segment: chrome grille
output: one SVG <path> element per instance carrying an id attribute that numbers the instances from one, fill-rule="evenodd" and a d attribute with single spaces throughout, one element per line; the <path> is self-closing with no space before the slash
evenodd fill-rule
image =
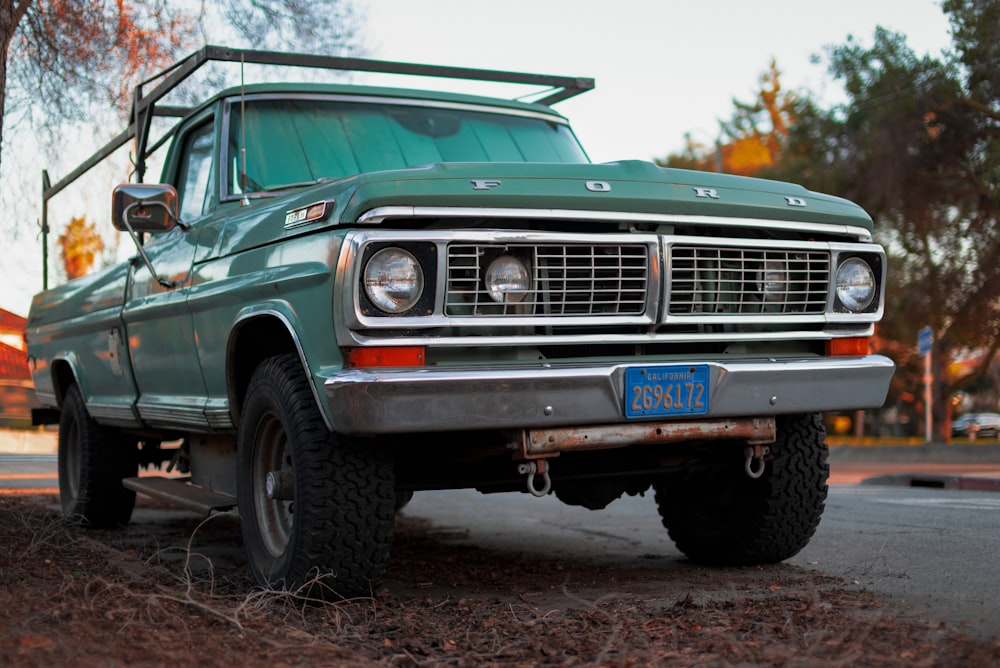
<path id="1" fill-rule="evenodd" d="M 674 245 L 669 250 L 669 313 L 673 315 L 820 314 L 825 312 L 830 278 L 830 253 L 818 251 Z"/>
<path id="2" fill-rule="evenodd" d="M 532 316 L 603 316 L 642 315 L 646 307 L 649 272 L 649 249 L 643 244 L 515 244 L 455 243 L 448 246 L 446 315 L 453 317 Z M 532 288 L 522 301 L 515 303 L 498 303 L 491 299 L 484 282 L 486 271 L 492 261 L 504 255 L 514 256 L 528 267 L 532 280 Z"/>

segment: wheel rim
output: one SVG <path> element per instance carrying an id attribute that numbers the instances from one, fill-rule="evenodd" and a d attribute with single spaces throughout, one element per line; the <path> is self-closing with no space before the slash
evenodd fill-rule
<path id="1" fill-rule="evenodd" d="M 270 499 L 267 492 L 267 475 L 274 471 L 290 471 L 292 467 L 290 450 L 287 446 L 287 436 L 279 419 L 274 415 L 267 415 L 260 421 L 254 446 L 252 478 L 253 490 L 253 499 L 258 530 L 263 547 L 275 560 L 284 554 L 290 540 L 293 528 L 294 499 L 290 500 Z"/>

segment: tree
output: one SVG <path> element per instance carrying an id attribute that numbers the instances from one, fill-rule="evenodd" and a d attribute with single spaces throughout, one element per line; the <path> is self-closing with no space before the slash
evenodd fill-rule
<path id="1" fill-rule="evenodd" d="M 87 221 L 86 217 L 80 216 L 71 219 L 64 232 L 58 239 L 62 258 L 67 279 L 73 279 L 87 274 L 98 256 L 104 249 L 104 244 L 95 224 Z"/>
<path id="2" fill-rule="evenodd" d="M 952 26 L 955 52 L 938 58 L 917 55 L 907 46 L 905 37 L 879 28 L 869 48 L 852 39 L 828 50 L 830 73 L 844 84 L 848 103 L 825 111 L 810 106 L 790 130 L 785 151 L 788 159 L 762 175 L 793 178 L 809 187 L 838 194 L 862 204 L 876 220 L 876 234 L 888 249 L 891 281 L 881 336 L 913 348 L 920 328 L 928 324 L 935 334 L 933 414 L 937 440 L 950 441 L 951 396 L 985 374 L 1000 345 L 1000 60 L 995 47 L 1000 41 L 1000 3 L 996 0 L 949 0 L 944 6 Z M 981 362 L 972 366 L 953 366 L 955 356 L 977 349 Z M 920 397 L 917 387 L 904 390 Z M 964 370 L 949 376 L 949 367 Z"/>
<path id="3" fill-rule="evenodd" d="M 91 118 L 95 109 L 115 107 L 124 115 L 129 111 L 132 87 L 144 77 L 159 70 L 197 43 L 207 41 L 203 27 L 212 25 L 212 36 L 259 48 L 283 47 L 288 43 L 308 43 L 312 52 L 335 53 L 354 48 L 359 20 L 350 0 L 218 0 L 212 4 L 193 0 L 153 0 L 131 3 L 121 0 L 0 0 L 0 43 L 4 56 L 0 64 L 0 144 L 2 148 L 3 124 L 12 108 L 25 115 L 32 125 L 51 129 L 67 122 Z M 31 104 L 44 99 L 45 105 Z M 228 32 L 219 26 L 232 26 Z"/>
<path id="4" fill-rule="evenodd" d="M 781 161 L 789 129 L 805 101 L 796 93 L 783 90 L 776 62 L 772 61 L 768 69 L 760 78 L 760 89 L 755 100 L 749 104 L 734 99 L 735 112 L 732 119 L 720 124 L 720 137 L 713 148 L 695 141 L 689 133 L 685 138 L 686 146 L 682 152 L 656 162 L 664 166 L 747 175 L 757 174 Z"/>
<path id="5" fill-rule="evenodd" d="M 333 55 L 364 55 L 359 46 L 363 15 L 352 0 L 0 0 L 0 43 L 4 49 L 0 67 L 0 154 L 7 158 L 0 166 L 0 205 L 11 224 L 0 226 L 0 240 L 18 256 L 8 253 L 8 264 L 21 264 L 12 280 L 16 286 L 7 296 L 40 287 L 35 268 L 22 257 L 44 257 L 33 223 L 41 218 L 37 187 L 42 166 L 49 166 L 56 181 L 83 157 L 108 141 L 126 124 L 133 86 L 206 43 L 274 50 L 296 50 Z M 237 83 L 232 69 L 205 67 L 203 74 L 176 90 L 167 104 L 182 106 L 202 101 L 208 91 Z M 129 159 L 124 148 L 84 178 L 103 187 L 131 178 Z M 55 204 L 60 208 L 87 191 L 84 179 L 73 185 L 71 197 L 61 196 Z M 57 218 L 67 220 L 78 211 L 58 211 Z M 157 129 L 165 128 L 167 121 L 160 119 Z"/>
<path id="6" fill-rule="evenodd" d="M 194 18 L 184 14 L 168 15 L 162 2 L 144 3 L 137 9 L 120 0 L 0 0 L 0 39 L 5 57 L 0 67 L 0 112 L 6 112 L 8 83 L 15 93 L 11 100 L 19 111 L 28 115 L 29 120 L 52 123 L 80 119 L 89 107 L 79 104 L 80 98 L 105 105 L 112 104 L 121 109 L 127 109 L 129 90 L 126 86 L 149 68 L 159 68 L 171 60 L 180 48 L 187 46 Z M 29 105 L 29 100 L 46 100 L 46 105 Z"/>
<path id="7" fill-rule="evenodd" d="M 876 221 L 875 233 L 890 254 L 886 312 L 876 341 L 899 365 L 892 396 L 915 405 L 922 401 L 921 361 L 915 353 L 918 329 L 928 324 L 935 334 L 933 412 L 937 440 L 950 441 L 951 397 L 983 377 L 1000 349 L 1000 50 L 1000 0 L 946 0 L 944 7 L 952 27 L 954 51 L 937 57 L 915 55 L 903 36 L 879 28 L 870 47 L 852 38 L 826 50 L 830 73 L 845 86 L 848 102 L 824 110 L 805 94 L 783 101 L 774 68 L 771 86 L 766 75 L 756 104 L 737 105 L 733 120 L 722 126 L 729 141 L 721 147 L 726 171 L 799 182 L 812 189 L 846 197 L 864 206 Z M 688 141 L 687 151 L 666 161 L 668 165 L 712 169 L 712 155 Z M 735 160 L 738 141 L 753 159 Z M 975 363 L 953 364 L 958 356 Z"/>

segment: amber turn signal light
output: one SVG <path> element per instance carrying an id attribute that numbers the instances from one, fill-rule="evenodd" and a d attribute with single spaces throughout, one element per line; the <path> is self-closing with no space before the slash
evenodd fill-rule
<path id="1" fill-rule="evenodd" d="M 423 366 L 425 362 L 425 347 L 411 346 L 409 347 L 390 347 L 356 348 L 352 349 L 347 353 L 346 366 L 350 368 L 391 367 L 406 367 Z"/>
<path id="2" fill-rule="evenodd" d="M 828 341 L 826 345 L 826 351 L 828 356 L 862 356 L 870 354 L 870 337 L 855 337 L 853 338 L 839 338 Z"/>

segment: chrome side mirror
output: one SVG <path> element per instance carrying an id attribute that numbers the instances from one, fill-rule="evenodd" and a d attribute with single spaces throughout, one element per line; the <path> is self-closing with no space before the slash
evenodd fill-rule
<path id="1" fill-rule="evenodd" d="M 112 213 L 114 226 L 119 230 L 128 232 L 134 243 L 144 264 L 159 285 L 168 289 L 180 287 L 184 281 L 170 281 L 158 275 L 144 249 L 138 234 L 146 232 L 151 233 L 162 233 L 170 231 L 176 224 L 183 229 L 188 229 L 177 219 L 178 205 L 178 197 L 174 187 L 166 184 L 121 184 L 114 189 L 112 199 Z"/>
<path id="2" fill-rule="evenodd" d="M 174 187 L 166 184 L 134 184 L 128 183 L 119 185 L 114 189 L 112 197 L 112 221 L 117 230 L 133 233 L 162 233 L 170 231 L 178 222 L 178 196 Z"/>

